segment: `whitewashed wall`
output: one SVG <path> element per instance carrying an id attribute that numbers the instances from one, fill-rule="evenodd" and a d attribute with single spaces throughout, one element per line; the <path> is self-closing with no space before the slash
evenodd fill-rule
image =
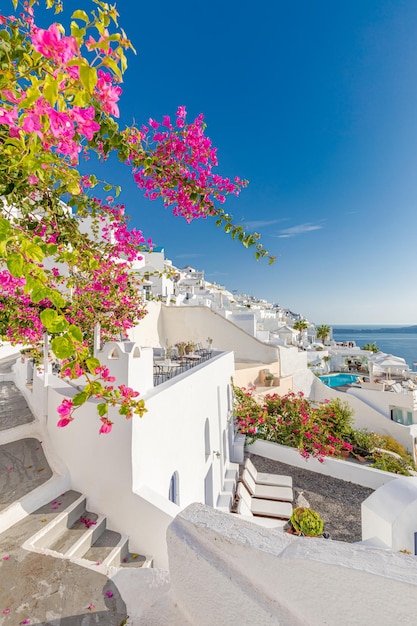
<path id="1" fill-rule="evenodd" d="M 415 535 L 417 531 L 417 477 L 398 477 L 393 481 L 388 483 L 369 496 L 362 504 L 361 510 L 362 524 L 362 536 L 363 540 L 379 541 L 395 551 L 406 550 L 415 555 Z"/>
<path id="2" fill-rule="evenodd" d="M 193 505 L 177 516 L 168 531 L 169 560 L 171 577 L 171 594 L 192 625 L 209 626 L 216 624 L 228 624 L 274 626 L 315 626 L 332 625 L 355 626 L 412 624 L 417 613 L 417 574 L 414 557 L 358 545 L 320 539 L 293 537 L 280 530 L 266 529 L 241 520 L 236 516 L 211 510 L 201 505 Z"/>
<path id="3" fill-rule="evenodd" d="M 235 351 L 236 361 L 243 360 L 256 362 L 271 363 L 279 360 L 278 347 L 264 344 L 209 308 L 197 306 L 188 307 L 160 306 L 160 310 L 155 303 L 155 307 L 149 306 L 149 317 L 130 333 L 130 337 L 144 346 L 157 345 L 165 346 L 167 341 L 171 346 L 180 341 L 189 340 L 205 344 L 208 337 L 213 338 L 213 348 L 225 351 Z"/>
<path id="4" fill-rule="evenodd" d="M 133 425 L 132 441 L 134 490 L 141 494 L 141 488 L 144 484 L 162 497 L 167 498 L 172 475 L 177 471 L 179 480 L 179 504 L 182 508 L 195 501 L 204 502 L 206 497 L 205 490 L 205 478 L 212 469 L 212 498 L 215 505 L 224 485 L 225 473 L 229 464 L 229 452 L 226 443 L 231 404 L 230 382 L 234 367 L 232 353 L 224 353 L 166 382 L 144 396 L 148 412 L 142 420 L 136 420 Z M 209 419 L 210 446 L 206 451 L 205 434 L 205 421 Z"/>
<path id="5" fill-rule="evenodd" d="M 397 478 L 397 475 L 387 472 L 362 465 L 328 457 L 321 463 L 315 458 L 304 459 L 296 449 L 271 442 L 262 440 L 256 440 L 253 444 L 245 446 L 248 452 L 274 460 L 280 461 L 289 465 L 317 473 L 326 475 L 349 482 L 373 489 L 376 489 L 385 484 Z"/>
<path id="6" fill-rule="evenodd" d="M 294 373 L 307 370 L 307 353 L 304 351 L 299 351 L 298 348 L 289 346 L 277 346 L 277 348 L 281 365 L 281 375 L 282 377 L 295 375 Z"/>

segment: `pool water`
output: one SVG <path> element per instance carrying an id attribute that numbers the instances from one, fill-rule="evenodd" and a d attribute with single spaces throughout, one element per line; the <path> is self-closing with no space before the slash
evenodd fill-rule
<path id="1" fill-rule="evenodd" d="M 320 380 L 329 387 L 331 388 L 340 386 L 355 383 L 358 379 L 358 375 L 343 373 L 334 374 L 325 376 L 319 376 Z"/>

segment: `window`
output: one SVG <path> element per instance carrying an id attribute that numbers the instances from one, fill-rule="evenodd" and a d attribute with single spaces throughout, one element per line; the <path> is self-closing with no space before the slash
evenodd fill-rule
<path id="1" fill-rule="evenodd" d="M 391 419 L 397 423 L 408 426 L 412 424 L 412 412 L 404 408 L 396 407 L 392 407 L 391 410 Z"/>
<path id="2" fill-rule="evenodd" d="M 207 460 L 210 456 L 211 452 L 210 435 L 210 427 L 209 420 L 207 417 L 205 421 L 204 433 L 205 453 L 205 458 L 206 462 Z"/>
<path id="3" fill-rule="evenodd" d="M 171 477 L 169 488 L 169 492 L 168 496 L 170 501 L 178 505 L 179 505 L 179 480 L 178 473 L 176 470 Z"/>

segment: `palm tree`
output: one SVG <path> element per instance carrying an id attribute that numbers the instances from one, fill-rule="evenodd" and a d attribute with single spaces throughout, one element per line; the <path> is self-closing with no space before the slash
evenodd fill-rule
<path id="1" fill-rule="evenodd" d="M 316 328 L 316 334 L 317 338 L 322 339 L 323 344 L 325 344 L 325 342 L 330 333 L 331 329 L 328 325 L 323 324 Z"/>
<path id="2" fill-rule="evenodd" d="M 299 331 L 299 346 L 301 346 L 302 337 L 302 333 L 307 329 L 309 325 L 307 321 L 304 319 L 300 319 L 293 324 L 293 328 Z"/>
<path id="3" fill-rule="evenodd" d="M 365 344 L 362 348 L 362 350 L 366 350 L 376 353 L 380 351 L 376 344 L 373 342 L 374 343 L 369 343 Z"/>

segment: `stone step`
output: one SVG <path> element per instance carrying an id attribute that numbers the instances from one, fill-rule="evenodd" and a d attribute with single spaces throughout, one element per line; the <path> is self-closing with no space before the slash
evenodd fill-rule
<path id="1" fill-rule="evenodd" d="M 108 567 L 152 567 L 152 559 L 128 551 L 128 538 L 119 533 L 106 528 L 106 518 L 102 515 L 91 512 L 86 509 L 86 500 L 85 496 L 81 496 L 58 515 L 54 520 L 24 543 L 26 549 L 76 561 L 79 565 L 85 560 L 85 565 L 94 563 Z M 59 500 L 54 502 L 56 507 L 60 504 Z"/>

